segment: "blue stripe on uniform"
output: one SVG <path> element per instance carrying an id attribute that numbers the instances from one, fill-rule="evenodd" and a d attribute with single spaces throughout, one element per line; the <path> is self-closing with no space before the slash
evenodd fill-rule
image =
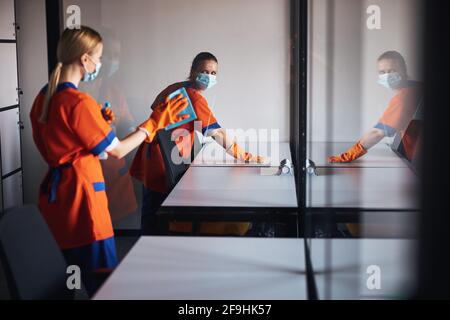
<path id="1" fill-rule="evenodd" d="M 93 271 L 97 269 L 112 268 L 116 267 L 118 263 L 116 252 L 115 239 L 112 237 L 107 239 L 103 240 L 96 241 L 90 244 L 80 247 L 69 249 L 63 251 L 64 255 L 70 264 L 78 264 L 80 268 L 86 270 Z"/>
<path id="2" fill-rule="evenodd" d="M 379 129 L 383 131 L 387 137 L 394 137 L 396 135 L 397 131 L 397 130 L 389 126 L 382 123 L 378 123 L 374 128 L 375 128 Z"/>
<path id="3" fill-rule="evenodd" d="M 60 92 L 66 89 L 71 88 L 76 90 L 78 89 L 73 83 L 69 82 L 65 82 L 60 84 L 59 84 L 56 91 L 59 92 Z"/>
<path id="4" fill-rule="evenodd" d="M 208 131 L 216 129 L 220 129 L 222 127 L 217 123 L 213 123 L 215 124 L 212 124 L 204 128 L 203 129 L 202 131 L 203 135 Z"/>
<path id="5" fill-rule="evenodd" d="M 96 147 L 91 150 L 91 153 L 97 156 L 99 155 L 106 150 L 106 149 L 112 142 L 116 137 L 115 133 L 112 131 L 111 131 L 104 140 L 101 141 Z"/>
<path id="6" fill-rule="evenodd" d="M 95 276 L 94 271 L 100 269 L 114 269 L 118 264 L 115 242 L 114 237 L 112 237 L 107 239 L 93 242 L 93 243 L 80 247 L 64 250 L 63 251 L 64 256 L 68 265 L 76 265 L 80 267 L 82 280 L 89 294 L 92 295 L 100 285 L 98 277 Z"/>
<path id="7" fill-rule="evenodd" d="M 50 167 L 49 170 L 48 178 L 44 184 L 42 186 L 42 190 L 44 194 L 48 194 L 48 202 L 54 204 L 52 203 L 56 203 L 57 199 L 57 194 L 59 185 L 62 178 L 62 170 L 69 168 L 72 166 L 69 162 L 58 167 Z"/>
<path id="8" fill-rule="evenodd" d="M 93 183 L 94 191 L 97 192 L 105 191 L 106 190 L 106 186 L 104 182 L 96 182 L 98 183 Z"/>
<path id="9" fill-rule="evenodd" d="M 60 92 L 66 89 L 71 88 L 76 90 L 78 89 L 73 83 L 69 82 L 65 82 L 60 84 L 57 86 L 56 92 Z M 46 94 L 48 89 L 48 84 L 41 89 L 40 93 L 42 94 Z"/>

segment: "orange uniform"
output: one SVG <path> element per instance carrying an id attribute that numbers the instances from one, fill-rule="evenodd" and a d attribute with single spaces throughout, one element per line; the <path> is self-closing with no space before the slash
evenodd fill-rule
<path id="1" fill-rule="evenodd" d="M 130 174 L 134 177 L 142 182 L 146 188 L 152 191 L 165 194 L 169 191 L 167 187 L 164 163 L 158 143 L 155 141 L 150 144 L 144 142 L 138 150 L 130 169 Z M 167 96 L 180 88 L 185 87 L 197 116 L 197 121 L 201 121 L 202 133 L 204 134 L 209 130 L 221 128 L 209 107 L 207 101 L 199 91 L 193 88 L 191 82 L 182 82 L 171 85 L 160 93 L 153 104 L 152 109 L 164 101 Z M 191 150 L 194 140 L 194 122 L 190 122 L 179 127 L 179 129 L 186 129 L 189 133 L 191 138 L 180 136 L 175 142 L 184 157 L 188 156 Z"/>
<path id="2" fill-rule="evenodd" d="M 48 122 L 44 124 L 39 121 L 44 100 L 46 88 L 42 90 L 36 98 L 30 114 L 33 130 L 33 138 L 40 152 L 50 168 L 40 188 L 39 201 L 39 207 L 60 247 L 64 250 L 83 246 L 113 237 L 113 231 L 105 188 L 105 183 L 100 163 L 98 156 L 103 152 L 110 150 L 118 141 L 113 131 L 103 118 L 101 112 L 101 106 L 90 96 L 77 90 L 76 86 L 71 83 L 64 83 L 59 85 L 57 91 L 50 100 Z"/>
<path id="3" fill-rule="evenodd" d="M 376 128 L 383 130 L 388 137 L 392 137 L 398 134 L 403 136 L 409 124 L 417 110 L 421 98 L 421 94 L 417 84 L 413 82 L 409 82 L 407 86 L 401 89 L 397 95 L 393 97 L 384 113 L 375 127 Z"/>

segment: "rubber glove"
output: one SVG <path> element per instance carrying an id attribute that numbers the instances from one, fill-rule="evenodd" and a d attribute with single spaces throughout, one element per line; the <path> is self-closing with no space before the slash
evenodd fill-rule
<path id="1" fill-rule="evenodd" d="M 365 155 L 368 152 L 364 148 L 360 142 L 358 142 L 347 151 L 339 156 L 334 156 L 329 158 L 328 161 L 331 163 L 347 163 L 352 162 Z"/>
<path id="2" fill-rule="evenodd" d="M 139 129 L 145 132 L 147 135 L 145 142 L 150 143 L 154 140 L 157 132 L 171 124 L 173 124 L 185 119 L 190 116 L 188 114 L 184 115 L 179 115 L 188 105 L 187 97 L 186 99 L 181 94 L 171 99 L 167 98 L 163 103 L 154 108 L 154 110 L 149 119 L 140 125 Z"/>
<path id="3" fill-rule="evenodd" d="M 235 158 L 239 160 L 244 161 L 248 163 L 252 162 L 261 164 L 266 162 L 266 158 L 259 156 L 255 156 L 241 148 L 237 143 L 233 143 L 228 152 Z"/>
<path id="4" fill-rule="evenodd" d="M 111 106 L 109 102 L 106 102 L 104 106 L 101 110 L 102 114 L 103 117 L 108 124 L 112 124 L 115 121 L 116 117 L 114 113 L 111 108 Z"/>

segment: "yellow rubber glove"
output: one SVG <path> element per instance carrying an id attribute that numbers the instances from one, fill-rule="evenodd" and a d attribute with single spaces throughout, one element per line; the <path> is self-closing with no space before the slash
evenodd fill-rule
<path id="1" fill-rule="evenodd" d="M 155 139 L 156 134 L 159 130 L 163 129 L 169 125 L 176 123 L 189 117 L 189 115 L 179 115 L 188 105 L 187 97 L 186 99 L 181 94 L 171 99 L 167 98 L 164 103 L 162 103 L 155 108 L 149 119 L 138 127 L 147 134 L 147 138 L 144 142 L 150 143 Z"/>
<path id="2" fill-rule="evenodd" d="M 244 161 L 248 163 L 253 162 L 251 163 L 256 163 L 260 164 L 265 162 L 267 160 L 263 157 L 259 156 L 255 156 L 241 148 L 237 143 L 232 143 L 234 144 L 230 147 L 228 152 L 235 158 L 239 160 Z"/>
<path id="3" fill-rule="evenodd" d="M 331 163 L 348 163 L 352 162 L 365 155 L 368 152 L 364 148 L 360 142 L 358 142 L 347 151 L 339 156 L 334 156 L 329 158 L 328 161 Z"/>

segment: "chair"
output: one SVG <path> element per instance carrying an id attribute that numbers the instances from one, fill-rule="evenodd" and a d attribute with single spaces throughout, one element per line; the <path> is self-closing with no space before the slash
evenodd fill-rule
<path id="1" fill-rule="evenodd" d="M 66 271 L 67 266 L 64 258 L 45 221 L 35 206 L 23 206 L 6 211 L 0 222 L 0 260 L 4 268 L 12 299 L 31 300 L 56 299 L 73 299 L 75 294 L 66 287 L 67 276 Z"/>
<path id="2" fill-rule="evenodd" d="M 169 192 L 173 189 L 185 173 L 189 167 L 188 165 L 183 162 L 179 164 L 174 163 L 172 159 L 172 154 L 173 150 L 178 150 L 176 144 L 171 138 L 171 131 L 167 131 L 163 129 L 159 130 L 156 137 L 160 148 L 166 171 L 166 179 Z"/>
<path id="3" fill-rule="evenodd" d="M 204 145 L 199 137 L 200 133 L 199 133 L 196 131 L 194 131 L 194 143 L 192 148 L 191 157 L 191 163 L 193 162 L 202 149 Z"/>
<path id="4" fill-rule="evenodd" d="M 166 180 L 169 192 L 173 190 L 173 189 L 188 169 L 190 165 L 184 164 L 186 163 L 177 164 L 172 161 L 172 154 L 173 150 L 178 150 L 176 145 L 171 136 L 173 132 L 163 129 L 158 131 L 156 138 L 159 145 L 164 163 L 166 175 Z M 195 145 L 191 153 L 191 158 L 192 160 L 196 157 L 195 150 Z M 170 225 L 169 228 L 170 231 Z"/>

